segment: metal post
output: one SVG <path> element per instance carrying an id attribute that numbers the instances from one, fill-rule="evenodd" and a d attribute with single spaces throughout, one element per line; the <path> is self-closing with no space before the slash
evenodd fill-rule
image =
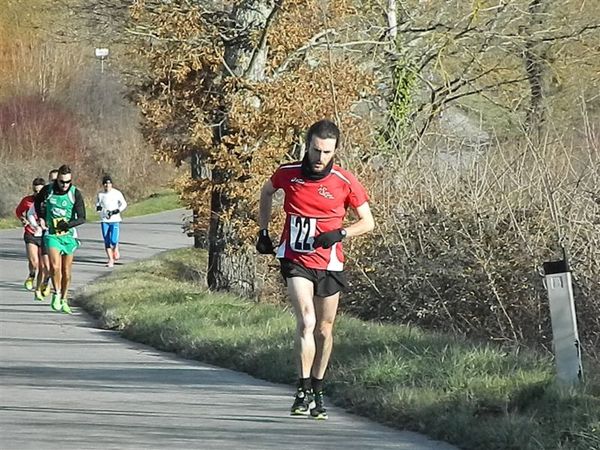
<path id="1" fill-rule="evenodd" d="M 109 56 L 109 49 L 107 48 L 96 48 L 95 51 L 95 57 L 101 60 L 101 73 L 105 72 L 104 71 L 104 63 L 105 59 Z"/>
<path id="2" fill-rule="evenodd" d="M 564 259 L 559 261 L 545 262 L 543 266 L 544 274 L 544 283 L 548 293 L 553 335 L 553 344 L 558 380 L 568 384 L 577 384 L 583 379 L 583 370 L 581 360 L 581 352 L 573 294 L 571 274 L 565 253 Z"/>

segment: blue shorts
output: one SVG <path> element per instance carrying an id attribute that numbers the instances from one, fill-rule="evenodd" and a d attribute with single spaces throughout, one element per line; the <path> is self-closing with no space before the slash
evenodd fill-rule
<path id="1" fill-rule="evenodd" d="M 102 235 L 104 240 L 105 246 L 106 248 L 115 247 L 117 246 L 119 241 L 119 237 L 120 223 L 118 222 L 101 222 Z"/>

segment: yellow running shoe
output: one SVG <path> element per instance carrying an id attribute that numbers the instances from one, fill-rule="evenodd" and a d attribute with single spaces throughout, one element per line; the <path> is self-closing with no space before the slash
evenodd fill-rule
<path id="1" fill-rule="evenodd" d="M 43 296 L 43 297 L 47 297 L 50 293 L 51 291 L 51 287 L 49 283 L 48 282 L 44 282 L 40 287 L 40 290 Z"/>
<path id="2" fill-rule="evenodd" d="M 39 301 L 44 301 L 44 297 L 43 294 L 40 290 L 36 290 L 34 296 L 34 300 Z"/>
<path id="3" fill-rule="evenodd" d="M 24 286 L 26 290 L 31 291 L 34 289 L 34 277 L 31 276 L 27 278 L 24 283 Z"/>

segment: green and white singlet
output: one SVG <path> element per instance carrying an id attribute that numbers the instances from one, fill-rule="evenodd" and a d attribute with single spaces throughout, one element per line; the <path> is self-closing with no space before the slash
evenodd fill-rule
<path id="1" fill-rule="evenodd" d="M 47 248 L 57 248 L 61 254 L 71 255 L 80 245 L 79 241 L 76 238 L 76 230 L 72 228 L 65 232 L 56 230 L 56 224 L 61 220 L 68 222 L 72 219 L 75 202 L 75 187 L 71 185 L 66 193 L 62 194 L 58 194 L 51 190 L 46 200 L 46 224 L 48 231 L 44 237 Z"/>

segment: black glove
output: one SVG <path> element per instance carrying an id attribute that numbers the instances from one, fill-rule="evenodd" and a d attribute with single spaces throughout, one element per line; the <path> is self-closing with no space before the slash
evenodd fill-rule
<path id="1" fill-rule="evenodd" d="M 256 245 L 257 251 L 261 254 L 275 254 L 274 247 L 272 242 L 268 234 L 268 229 L 263 229 L 259 231 L 258 238 Z"/>
<path id="2" fill-rule="evenodd" d="M 315 248 L 323 247 L 325 249 L 332 247 L 335 243 L 340 242 L 345 236 L 345 232 L 341 229 L 331 231 L 320 234 L 314 238 L 313 245 L 314 249 Z"/>
<path id="3" fill-rule="evenodd" d="M 107 218 L 111 218 L 111 216 L 116 214 L 120 213 L 119 209 L 115 209 L 115 210 L 108 211 L 107 214 Z"/>
<path id="4" fill-rule="evenodd" d="M 96 209 L 97 213 L 98 212 L 102 210 L 102 206 L 97 206 Z"/>
<path id="5" fill-rule="evenodd" d="M 64 220 L 61 220 L 56 223 L 55 228 L 57 231 L 64 232 L 68 231 L 69 229 L 70 228 L 68 223 Z"/>

